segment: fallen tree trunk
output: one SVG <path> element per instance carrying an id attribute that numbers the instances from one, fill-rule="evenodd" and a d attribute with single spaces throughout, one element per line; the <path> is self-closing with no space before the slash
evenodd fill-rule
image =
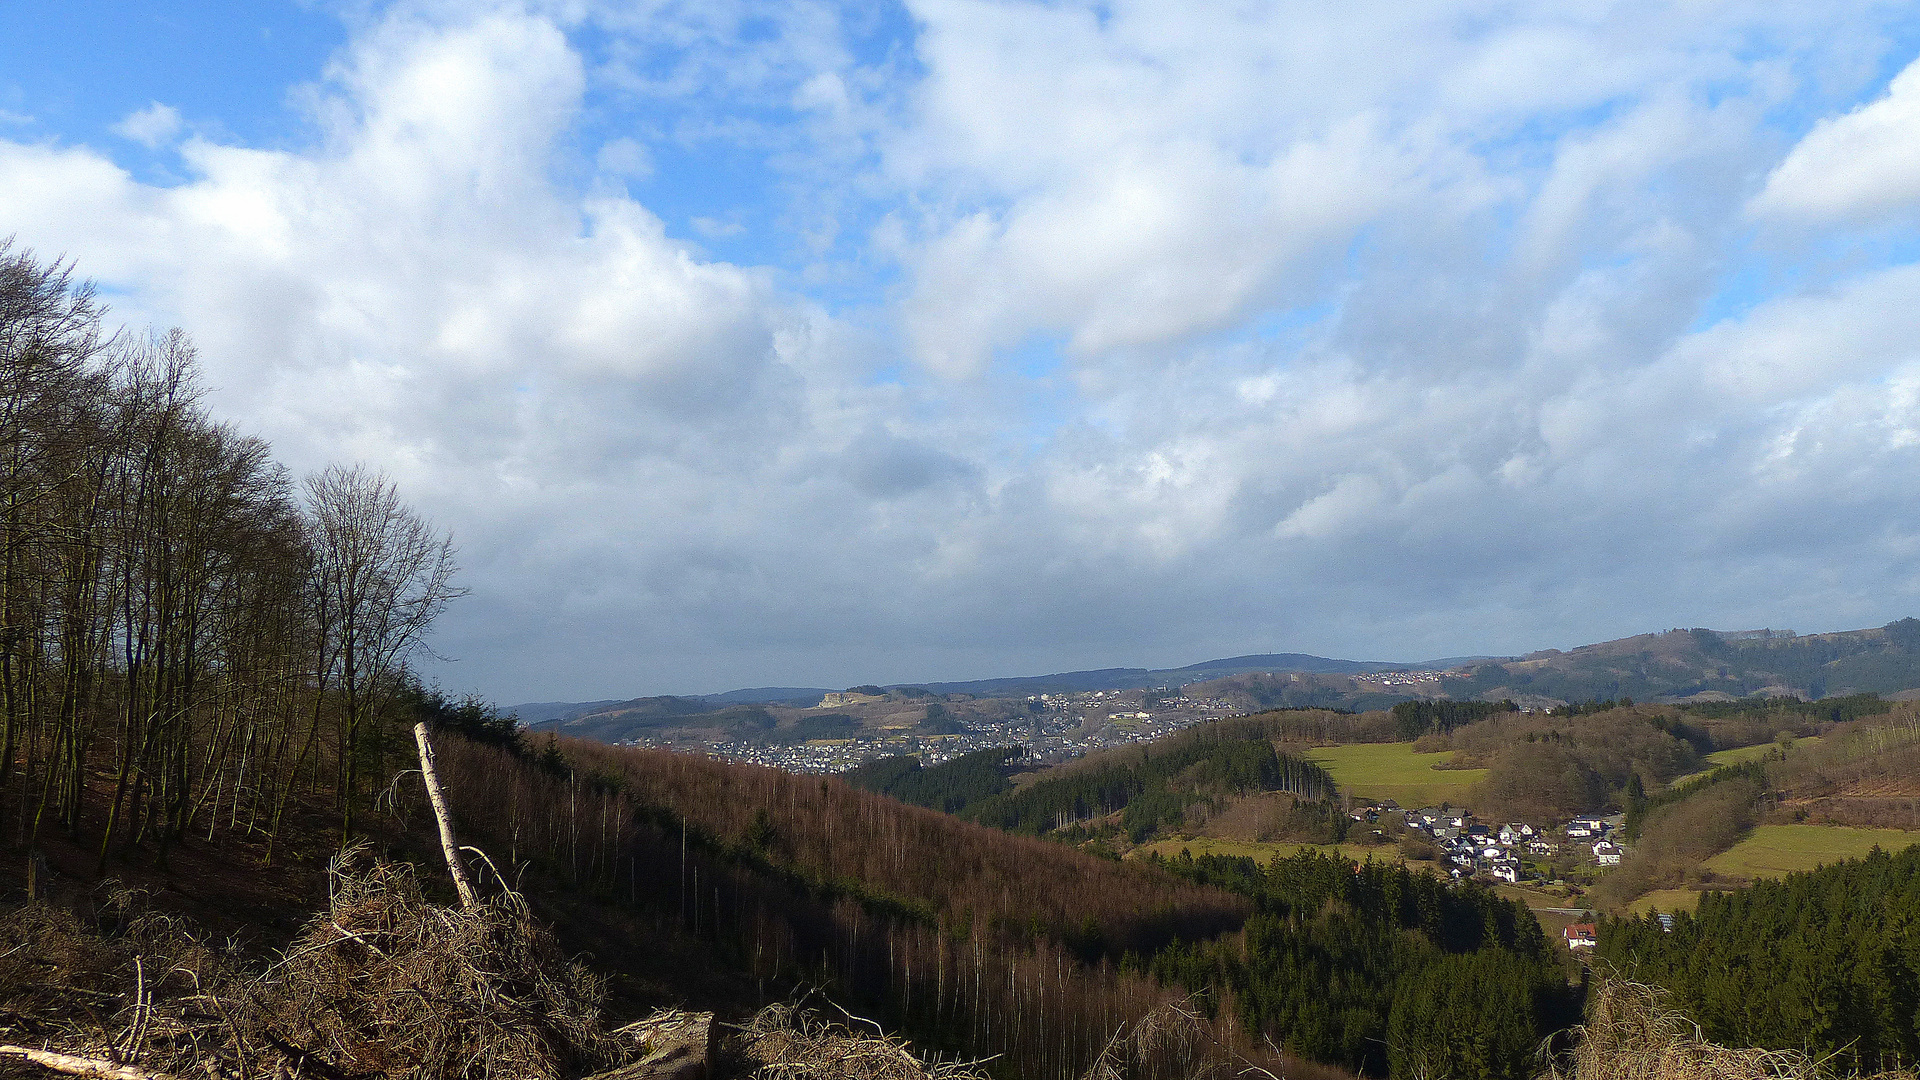
<path id="1" fill-rule="evenodd" d="M 103 1080 L 175 1080 L 168 1074 L 148 1071 L 102 1059 L 88 1058 L 12 1045 L 0 1044 L 0 1055 L 20 1056 L 42 1067 L 66 1074 Z"/>

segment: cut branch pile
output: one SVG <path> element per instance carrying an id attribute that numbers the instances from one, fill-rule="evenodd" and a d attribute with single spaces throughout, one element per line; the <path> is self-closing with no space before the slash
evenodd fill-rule
<path id="1" fill-rule="evenodd" d="M 758 1080 L 984 1080 L 986 1074 L 979 1063 L 927 1060 L 913 1053 L 908 1044 L 877 1034 L 868 1034 L 826 1020 L 795 1005 L 777 1004 L 764 1008 L 740 1028 L 740 1035 L 730 1043 L 740 1069 Z"/>
<path id="2" fill-rule="evenodd" d="M 104 935 L 69 912 L 34 903 L 0 912 L 0 977 L 0 1056 L 30 1057 L 46 1067 L 72 1072 L 86 1062 L 124 1070 L 113 1074 L 97 1069 L 91 1075 L 140 1075 L 143 1069 L 126 1068 L 135 1061 L 153 1076 L 211 1059 L 231 1036 L 223 997 L 235 993 L 243 983 L 225 951 L 211 947 L 190 933 L 182 920 L 142 909 L 141 898 L 127 889 L 107 889 L 101 915 L 109 930 Z M 72 1059 L 65 1068 L 55 1062 L 61 1056 Z"/>
<path id="3" fill-rule="evenodd" d="M 382 863 L 362 867 L 363 852 L 351 849 L 335 861 L 330 909 L 314 920 L 248 996 L 249 1009 L 240 1023 L 255 1051 L 279 1058 L 290 1070 L 381 1078 L 469 1078 L 513 1076 L 539 1080 L 582 1075 L 620 1062 L 622 1046 L 601 1024 L 602 981 L 583 966 L 568 959 L 515 893 L 456 910 L 426 902 L 409 865 Z"/>
<path id="4" fill-rule="evenodd" d="M 1549 1067 L 1539 1080 L 1830 1080 L 1835 1074 L 1828 1064 L 1801 1051 L 1726 1047 L 1707 1041 L 1698 1025 L 1666 1004 L 1667 993 L 1661 988 L 1623 980 L 1609 980 L 1598 985 L 1589 1006 L 1587 1022 L 1571 1032 L 1576 1041 L 1566 1059 Z M 1910 1073 L 1884 1073 L 1871 1080 L 1913 1080 Z"/>
<path id="5" fill-rule="evenodd" d="M 0 955 L 0 1058 L 24 1059 L 76 1075 L 122 1076 L 317 1077 L 323 1080 L 441 1080 L 494 1077 L 558 1080 L 600 1071 L 629 1057 L 633 1042 L 607 1030 L 601 1018 L 602 981 L 583 966 L 568 959 L 515 893 L 456 909 L 427 902 L 409 865 L 367 861 L 364 849 L 349 849 L 332 864 L 330 907 L 311 921 L 278 962 L 255 976 L 245 973 L 230 950 L 213 948 L 187 932 L 182 921 L 137 910 L 137 897 L 118 893 L 109 905 L 105 933 L 65 911 L 32 903 L 0 913 Z"/>

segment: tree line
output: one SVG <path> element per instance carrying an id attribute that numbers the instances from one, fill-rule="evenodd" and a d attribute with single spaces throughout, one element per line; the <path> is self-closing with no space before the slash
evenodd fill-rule
<path id="1" fill-rule="evenodd" d="M 1396 703 L 1390 710 L 1399 741 L 1411 741 L 1425 735 L 1444 734 L 1464 725 L 1501 713 L 1518 711 L 1518 706 L 1509 700 L 1494 702 L 1438 700 L 1413 700 Z"/>
<path id="2" fill-rule="evenodd" d="M 331 797 L 343 833 L 353 831 L 355 809 L 385 776 L 396 749 L 391 718 L 406 695 L 419 695 L 406 666 L 444 606 L 457 595 L 452 543 L 402 502 L 393 484 L 361 467 L 330 466 L 297 484 L 262 441 L 212 417 L 196 379 L 196 352 L 185 334 L 107 334 L 94 290 L 64 267 L 0 242 L 0 808 L 9 840 L 29 847 L 53 829 L 93 845 L 103 868 L 111 854 L 151 844 L 160 858 L 189 833 L 233 833 L 264 839 L 268 858 L 288 807 L 308 792 Z"/>

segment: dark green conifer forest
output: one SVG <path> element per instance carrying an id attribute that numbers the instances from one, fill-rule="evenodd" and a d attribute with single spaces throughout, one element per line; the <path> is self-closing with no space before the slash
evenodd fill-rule
<path id="1" fill-rule="evenodd" d="M 1920 1062 L 1920 845 L 1896 854 L 1881 852 L 1777 880 L 1761 881 L 1742 891 L 1703 895 L 1696 913 L 1677 915 L 1670 933 L 1653 917 L 1607 921 L 1601 927 L 1595 960 L 1607 973 L 1669 989 L 1673 1005 L 1700 1024 L 1709 1039 L 1728 1045 L 1804 1049 L 1820 1056 L 1833 1055 L 1837 1068 L 1865 1073 L 1913 1067 Z"/>
<path id="2" fill-rule="evenodd" d="M 1540 1040 L 1575 1021 L 1578 1004 L 1555 949 L 1529 911 L 1475 883 L 1457 884 L 1401 865 L 1361 864 L 1307 850 L 1261 867 L 1251 859 L 1210 856 L 1165 860 L 1164 866 L 1191 879 L 1253 898 L 1258 909 L 1238 938 L 1170 946 L 1143 964 L 1156 978 L 1228 1001 L 1246 1028 L 1297 1054 L 1372 1075 L 1404 1078 L 1447 1076 L 1467 1080 L 1520 1080 L 1533 1075 Z"/>

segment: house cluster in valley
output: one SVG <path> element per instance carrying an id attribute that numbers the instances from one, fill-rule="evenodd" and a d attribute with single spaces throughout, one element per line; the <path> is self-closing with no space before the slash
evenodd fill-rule
<path id="1" fill-rule="evenodd" d="M 1526 866 L 1590 850 L 1594 863 L 1603 868 L 1618 865 L 1624 849 L 1613 839 L 1625 815 L 1590 815 L 1575 818 L 1559 827 L 1519 822 L 1485 825 L 1464 809 L 1438 806 L 1404 810 L 1391 799 L 1353 809 L 1351 816 L 1355 822 L 1397 826 L 1429 837 L 1456 878 L 1479 876 L 1515 884 L 1532 876 Z"/>

